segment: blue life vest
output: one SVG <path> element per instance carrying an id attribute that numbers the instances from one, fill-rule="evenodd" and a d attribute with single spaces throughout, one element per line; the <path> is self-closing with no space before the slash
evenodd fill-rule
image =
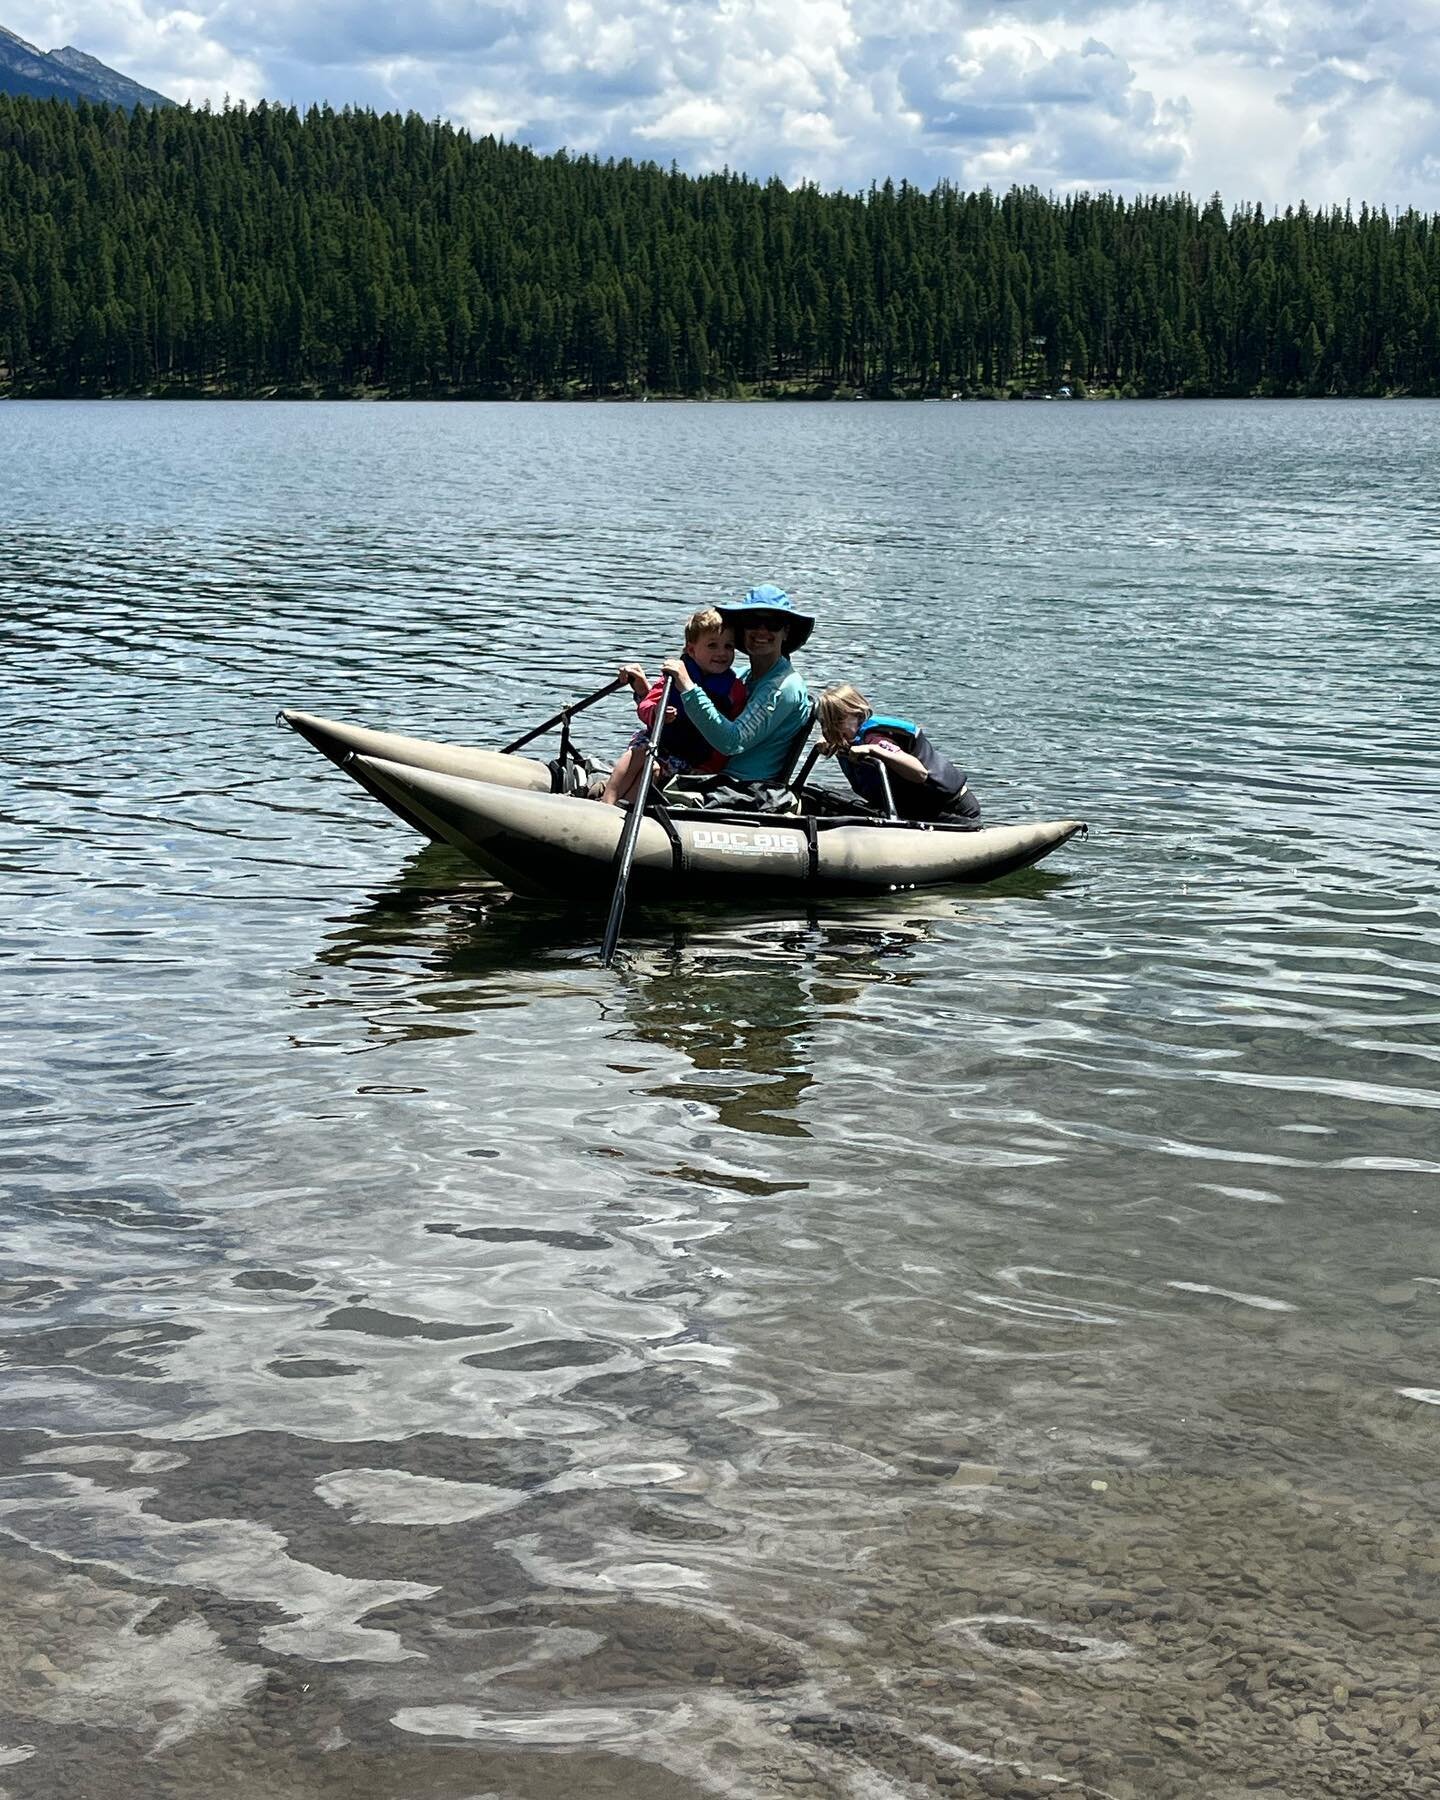
<path id="1" fill-rule="evenodd" d="M 855 742 L 860 742 L 865 735 L 873 731 L 879 731 L 883 735 L 892 735 L 897 732 L 913 740 L 922 735 L 920 728 L 916 723 L 896 717 L 871 713 L 859 728 L 856 734 Z M 910 748 L 906 744 L 901 748 Z"/>
<path id="2" fill-rule="evenodd" d="M 943 819 L 950 823 L 979 822 L 981 808 L 963 773 L 935 749 L 917 723 L 889 715 L 870 714 L 858 729 L 853 743 L 861 744 L 869 734 L 890 738 L 922 764 L 928 777 L 922 784 L 896 775 L 889 776 L 889 786 L 897 812 L 903 818 L 927 821 Z M 841 753 L 841 766 L 853 790 L 878 810 L 886 810 L 885 782 L 873 758 L 856 760 Z"/>
<path id="3" fill-rule="evenodd" d="M 698 769 L 715 758 L 716 753 L 678 704 L 680 697 L 676 694 L 677 716 L 663 727 L 660 745 L 663 752 L 688 764 Z M 730 718 L 731 697 L 738 680 L 731 669 L 717 674 L 704 672 L 687 652 L 682 658 L 693 682 L 705 691 L 725 718 Z"/>

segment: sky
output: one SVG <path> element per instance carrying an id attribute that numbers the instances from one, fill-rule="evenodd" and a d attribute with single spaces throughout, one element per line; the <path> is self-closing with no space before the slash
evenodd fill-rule
<path id="1" fill-rule="evenodd" d="M 1003 190 L 1016 183 L 1060 194 L 1073 191 L 1220 193 L 1225 204 L 1386 206 L 1440 212 L 1440 0 L 851 0 L 345 0 L 60 0 L 0 0 L 0 23 L 45 51 L 69 43 L 175 100 L 317 102 L 415 111 L 536 147 L 655 160 L 697 173 L 723 168 L 852 191 L 887 178 Z"/>

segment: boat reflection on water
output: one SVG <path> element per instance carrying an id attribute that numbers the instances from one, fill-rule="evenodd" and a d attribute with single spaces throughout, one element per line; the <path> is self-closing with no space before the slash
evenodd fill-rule
<path id="1" fill-rule="evenodd" d="M 926 948 L 979 912 L 1021 897 L 1034 900 L 1066 877 L 1033 870 L 977 893 L 922 892 L 853 900 L 780 901 L 739 911 L 722 905 L 632 909 L 614 970 L 598 967 L 599 918 L 518 900 L 500 887 L 476 880 L 469 864 L 441 847 L 416 851 L 393 884 L 373 894 L 366 906 L 336 920 L 306 980 L 306 1005 L 364 1019 L 368 1046 L 464 1036 L 495 1027 L 494 1012 L 544 1001 L 591 999 L 612 1027 L 608 1066 L 630 1078 L 645 1071 L 614 1056 L 614 1038 L 679 1053 L 690 1069 L 677 1087 L 672 1067 L 664 1073 L 667 1094 L 713 1107 L 723 1125 L 768 1135 L 809 1135 L 798 1114 L 801 1098 L 815 1082 L 816 1032 L 835 1036 L 868 988 L 924 980 Z M 511 1026 L 504 1031 L 517 1059 L 533 1053 Z"/>
<path id="2" fill-rule="evenodd" d="M 328 919 L 325 941 L 313 965 L 300 973 L 306 1006 L 366 1019 L 369 1038 L 376 1044 L 467 1035 L 481 1028 L 480 1012 L 519 1006 L 574 987 L 562 964 L 575 935 L 574 922 L 517 907 L 503 888 L 482 878 L 463 856 L 441 846 L 427 846 L 408 857 L 397 879 L 372 893 L 364 905 Z"/>

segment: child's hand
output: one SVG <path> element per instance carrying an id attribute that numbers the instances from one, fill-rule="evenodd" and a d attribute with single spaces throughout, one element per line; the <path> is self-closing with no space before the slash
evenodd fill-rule
<path id="1" fill-rule="evenodd" d="M 634 693 L 639 697 L 643 697 L 650 685 L 642 665 L 633 663 L 620 666 L 618 673 L 619 677 L 628 681 Z"/>

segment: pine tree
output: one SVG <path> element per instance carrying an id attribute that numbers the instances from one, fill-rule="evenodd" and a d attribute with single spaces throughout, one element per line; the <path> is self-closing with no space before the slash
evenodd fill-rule
<path id="1" fill-rule="evenodd" d="M 569 155 L 546 157 L 420 117 L 271 106 L 153 112 L 0 97 L 0 385 L 12 391 L 137 392 L 156 384 L 223 392 L 302 387 L 436 393 L 688 392 L 827 381 L 912 393 L 1072 381 L 1159 393 L 1440 392 L 1440 222 L 1415 213 L 1239 209 L 1227 218 L 1219 198 L 1046 196 L 1031 187 L 997 195 L 881 182 L 865 194 L 844 194 Z"/>

